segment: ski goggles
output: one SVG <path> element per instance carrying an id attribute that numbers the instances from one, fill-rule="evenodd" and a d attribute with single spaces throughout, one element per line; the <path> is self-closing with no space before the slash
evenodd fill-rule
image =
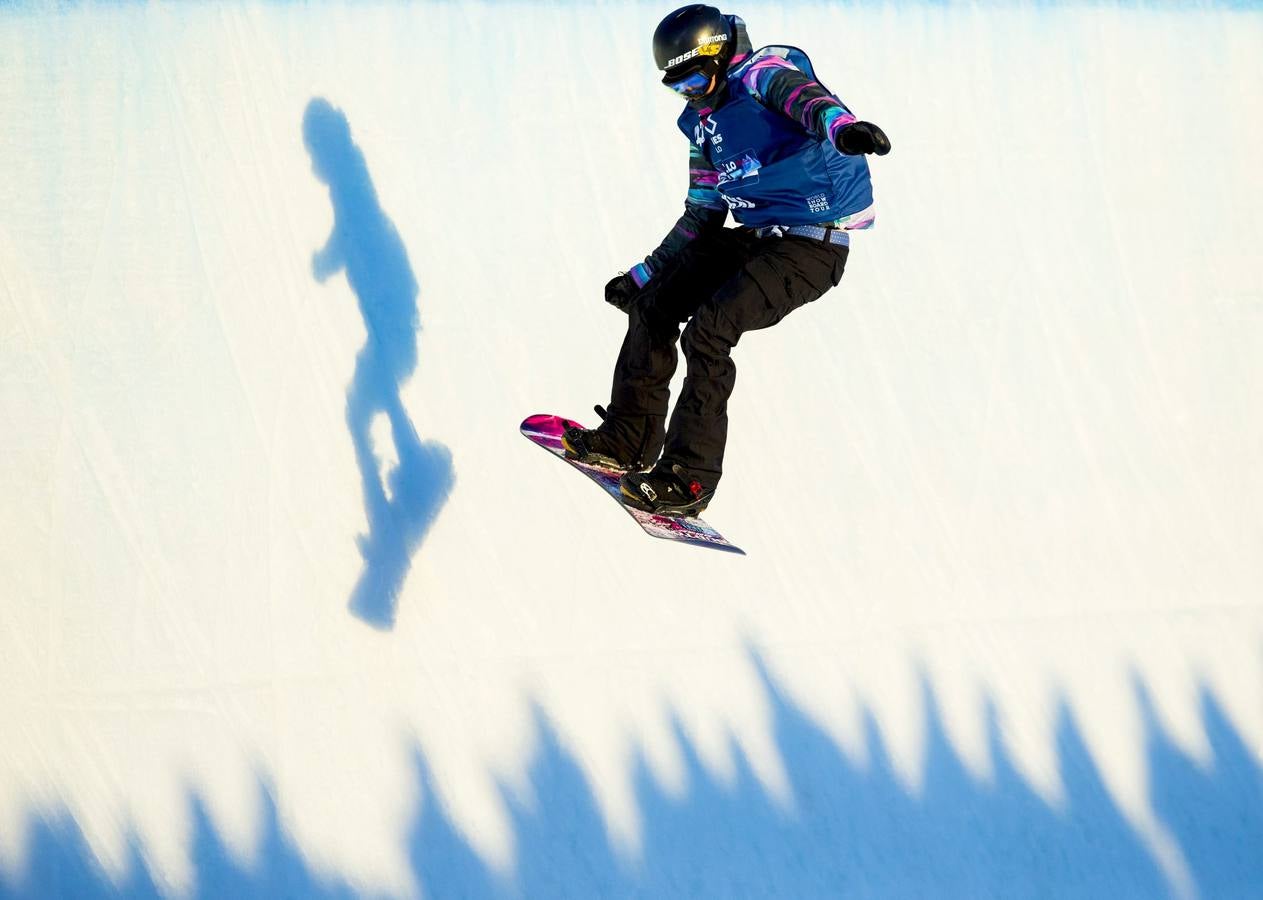
<path id="1" fill-rule="evenodd" d="M 703 96 L 709 91 L 712 81 L 720 72 L 721 67 L 718 60 L 712 57 L 703 59 L 683 71 L 668 71 L 663 75 L 662 83 L 680 95 L 690 99 Z"/>
<path id="2" fill-rule="evenodd" d="M 664 79 L 663 83 L 681 96 L 689 98 L 701 97 L 707 93 L 713 80 L 713 76 L 700 70 L 699 70 L 674 81 L 668 81 Z"/>

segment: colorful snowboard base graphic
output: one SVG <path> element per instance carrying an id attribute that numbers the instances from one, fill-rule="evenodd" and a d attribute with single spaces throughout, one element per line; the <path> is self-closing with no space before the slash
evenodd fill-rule
<path id="1" fill-rule="evenodd" d="M 712 527 L 700 518 L 657 515 L 632 508 L 622 502 L 619 481 L 622 473 L 596 466 L 588 465 L 566 457 L 561 438 L 565 428 L 582 427 L 577 422 L 554 415 L 538 414 L 527 417 L 521 424 L 520 431 L 528 439 L 587 475 L 596 482 L 628 512 L 649 535 L 676 542 L 699 545 L 744 555 L 744 551 L 728 541 Z"/>

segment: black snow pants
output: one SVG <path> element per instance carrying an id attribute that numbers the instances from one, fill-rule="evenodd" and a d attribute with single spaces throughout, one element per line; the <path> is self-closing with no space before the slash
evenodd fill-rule
<path id="1" fill-rule="evenodd" d="M 715 488 L 720 478 L 728 425 L 727 404 L 735 384 L 736 370 L 731 354 L 743 333 L 773 326 L 790 312 L 820 297 L 841 280 L 848 254 L 846 246 L 799 236 L 758 236 L 749 228 L 732 228 L 691 241 L 671 266 L 651 280 L 629 311 L 628 329 L 617 360 L 608 415 L 601 429 L 649 465 L 661 454 L 660 467 L 677 464 L 709 490 Z M 677 339 L 686 359 L 687 373 L 668 428 L 664 428 L 668 411 L 670 382 L 677 366 Z M 688 321 L 681 336 L 679 325 Z"/>

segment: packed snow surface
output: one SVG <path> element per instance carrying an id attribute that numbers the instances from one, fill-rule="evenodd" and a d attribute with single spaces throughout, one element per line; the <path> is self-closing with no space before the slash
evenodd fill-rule
<path id="1" fill-rule="evenodd" d="M 0 7 L 0 854 L 0 896 L 276 896 L 1242 896 L 1263 886 L 1263 14 L 1257 3 L 744 3 L 753 42 L 803 46 L 825 84 L 890 135 L 894 152 L 873 162 L 878 226 L 855 238 L 842 286 L 740 346 L 725 480 L 706 517 L 749 554 L 744 558 L 652 540 L 587 482 L 516 435 L 518 422 L 535 411 L 586 419 L 604 401 L 624 324 L 600 288 L 654 247 L 678 215 L 686 186 L 686 144 L 652 66 L 648 36 L 670 5 L 555 2 L 72 4 L 15 3 Z"/>

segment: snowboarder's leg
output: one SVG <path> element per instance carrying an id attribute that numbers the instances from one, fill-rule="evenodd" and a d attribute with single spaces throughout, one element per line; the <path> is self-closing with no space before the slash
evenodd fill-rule
<path id="1" fill-rule="evenodd" d="M 797 308 L 818 298 L 841 280 L 848 250 L 843 246 L 798 237 L 764 238 L 752 259 L 705 303 L 700 304 L 680 339 L 688 367 L 682 391 L 672 415 L 662 459 L 654 471 L 684 470 L 688 483 L 699 482 L 704 492 L 711 493 L 720 480 L 727 433 L 727 403 L 735 385 L 736 369 L 730 353 L 743 333 L 769 327 Z"/>
<path id="2" fill-rule="evenodd" d="M 754 240 L 747 232 L 728 228 L 717 235 L 700 238 L 683 251 L 673 267 L 653 279 L 628 312 L 628 328 L 615 365 L 610 402 L 605 422 L 597 429 L 610 445 L 647 467 L 656 460 L 662 448 L 669 400 L 669 384 L 676 369 L 679 326 L 695 311 L 699 303 L 711 296 L 747 260 Z"/>

